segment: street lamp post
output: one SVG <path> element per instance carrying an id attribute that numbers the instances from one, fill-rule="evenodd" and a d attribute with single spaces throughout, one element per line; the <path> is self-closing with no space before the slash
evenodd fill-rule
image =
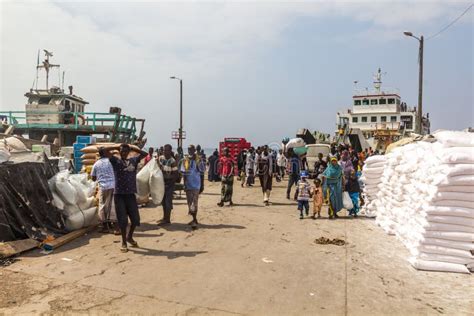
<path id="1" fill-rule="evenodd" d="M 418 96 L 417 125 L 417 129 L 416 129 L 418 134 L 422 134 L 423 128 L 422 129 L 423 118 L 422 105 L 423 83 L 423 57 L 424 43 L 424 39 L 423 35 L 419 38 L 415 36 L 414 36 L 412 32 L 404 32 L 404 35 L 415 38 L 419 41 L 419 83 Z"/>
<path id="2" fill-rule="evenodd" d="M 169 78 L 179 80 L 180 84 L 180 118 L 178 136 L 178 148 L 182 148 L 183 144 L 183 102 L 182 104 L 183 98 L 183 84 L 182 79 L 173 76 Z"/>

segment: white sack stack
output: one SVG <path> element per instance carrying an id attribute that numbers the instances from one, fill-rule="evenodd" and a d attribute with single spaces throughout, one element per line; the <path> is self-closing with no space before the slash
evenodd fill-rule
<path id="1" fill-rule="evenodd" d="M 364 189 L 363 190 L 364 205 L 361 210 L 361 215 L 365 215 L 369 217 L 373 217 L 376 213 L 376 209 L 374 201 L 376 198 L 378 191 L 379 191 L 378 186 L 381 182 L 381 178 L 385 167 L 386 160 L 386 156 L 382 155 L 376 155 L 370 157 L 366 159 L 362 173 L 361 181 L 362 181 Z"/>
<path id="2" fill-rule="evenodd" d="M 437 141 L 433 143 L 421 141 L 397 148 L 387 155 L 385 167 L 374 203 L 377 217 L 376 221 L 387 233 L 395 235 L 409 249 L 411 256 L 409 260 L 415 268 L 425 270 L 467 273 L 473 268 L 474 260 L 474 133 L 443 131 L 434 134 Z"/>
<path id="3" fill-rule="evenodd" d="M 58 173 L 47 181 L 53 196 L 53 205 L 57 207 L 64 214 L 66 230 L 72 231 L 89 226 L 97 222 L 97 209 L 94 197 L 96 187 L 95 183 L 87 178 L 87 174 L 71 174 L 66 170 Z"/>

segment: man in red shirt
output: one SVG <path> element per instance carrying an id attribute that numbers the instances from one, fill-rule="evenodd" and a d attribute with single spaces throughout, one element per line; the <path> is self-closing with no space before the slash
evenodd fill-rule
<path id="1" fill-rule="evenodd" d="M 223 149 L 223 156 L 219 160 L 219 173 L 221 176 L 221 186 L 222 184 L 221 193 L 221 201 L 216 205 L 223 207 L 225 202 L 229 202 L 229 205 L 233 205 L 232 198 L 233 191 L 234 173 L 234 163 L 230 155 L 229 149 L 227 147 Z"/>

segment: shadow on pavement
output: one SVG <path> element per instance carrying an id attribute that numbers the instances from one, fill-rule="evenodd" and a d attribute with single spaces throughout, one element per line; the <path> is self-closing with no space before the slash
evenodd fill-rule
<path id="1" fill-rule="evenodd" d="M 208 252 L 206 251 L 165 251 L 156 249 L 144 248 L 133 248 L 129 247 L 129 252 L 146 256 L 165 256 L 169 259 L 175 259 L 181 257 L 194 257 L 200 254 L 203 254 Z"/>

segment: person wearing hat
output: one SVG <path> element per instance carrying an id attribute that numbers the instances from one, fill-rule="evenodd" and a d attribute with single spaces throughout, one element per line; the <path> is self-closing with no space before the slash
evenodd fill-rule
<path id="1" fill-rule="evenodd" d="M 337 213 L 341 210 L 343 206 L 342 189 L 343 178 L 344 178 L 342 169 L 338 162 L 336 157 L 330 157 L 330 163 L 326 169 L 323 174 L 323 180 L 328 188 L 329 190 L 329 217 L 330 219 L 338 217 Z"/>
<path id="2" fill-rule="evenodd" d="M 300 212 L 300 219 L 303 219 L 303 209 L 308 217 L 309 213 L 309 201 L 311 197 L 311 186 L 309 182 L 307 181 L 308 179 L 308 175 L 307 171 L 302 171 L 300 174 L 300 179 L 297 184 L 296 187 L 296 191 L 295 195 L 297 196 L 298 205 L 298 209 Z"/>

